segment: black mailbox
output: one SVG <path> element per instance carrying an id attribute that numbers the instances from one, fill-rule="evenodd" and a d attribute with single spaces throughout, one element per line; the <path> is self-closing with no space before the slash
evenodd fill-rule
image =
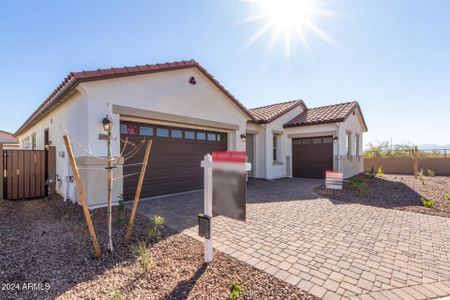
<path id="1" fill-rule="evenodd" d="M 199 236 L 208 239 L 210 239 L 211 223 L 211 217 L 199 213 L 198 218 Z"/>

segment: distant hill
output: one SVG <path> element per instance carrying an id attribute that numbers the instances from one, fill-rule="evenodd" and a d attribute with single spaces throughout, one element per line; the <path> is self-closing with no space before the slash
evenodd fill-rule
<path id="1" fill-rule="evenodd" d="M 450 144 L 445 145 L 429 144 L 423 144 L 418 146 L 419 150 L 429 150 L 446 149 L 450 149 Z"/>

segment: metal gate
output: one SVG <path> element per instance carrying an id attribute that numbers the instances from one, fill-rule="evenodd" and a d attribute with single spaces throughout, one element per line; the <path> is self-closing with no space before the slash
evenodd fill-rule
<path id="1" fill-rule="evenodd" d="M 48 177 L 47 160 L 47 150 L 3 150 L 3 172 L 4 180 L 3 193 L 5 198 L 11 200 L 37 198 L 47 196 L 46 182 Z"/>

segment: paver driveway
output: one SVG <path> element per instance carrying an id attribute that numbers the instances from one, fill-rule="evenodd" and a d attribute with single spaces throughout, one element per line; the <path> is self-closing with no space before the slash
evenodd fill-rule
<path id="1" fill-rule="evenodd" d="M 324 298 L 426 299 L 450 295 L 450 219 L 353 204 L 346 204 L 318 198 L 311 190 L 322 181 L 298 179 L 284 179 L 275 181 L 249 181 L 248 189 L 247 223 L 220 217 L 214 218 L 213 234 L 215 248 L 252 265 L 315 295 Z M 139 204 L 139 212 L 150 217 L 156 214 L 166 217 L 167 225 L 198 239 L 196 224 L 196 215 L 203 210 L 202 191 L 186 194 L 144 201 Z"/>

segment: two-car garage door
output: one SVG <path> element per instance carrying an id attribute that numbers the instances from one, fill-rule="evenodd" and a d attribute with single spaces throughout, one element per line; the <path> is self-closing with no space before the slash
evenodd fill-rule
<path id="1" fill-rule="evenodd" d="M 153 142 L 148 166 L 141 193 L 142 198 L 182 192 L 199 189 L 203 189 L 203 171 L 200 166 L 200 162 L 205 154 L 215 151 L 227 151 L 227 141 L 225 133 L 202 130 L 129 122 L 121 122 L 121 146 L 123 150 L 125 139 L 138 145 L 142 139 L 151 138 Z M 138 173 L 140 169 L 140 165 L 133 166 L 124 166 L 124 186 L 123 190 L 125 199 L 129 199 L 133 198 L 135 193 L 138 179 L 138 175 L 132 173 Z M 140 151 L 125 162 L 125 165 L 137 164 L 142 162 L 145 150 L 143 145 Z M 124 153 L 128 153 L 133 148 L 129 146 Z"/>
<path id="2" fill-rule="evenodd" d="M 292 155 L 293 177 L 308 178 L 318 178 L 320 179 L 325 177 L 325 171 L 329 170 L 333 170 L 333 136 L 326 136 L 324 137 L 319 137 L 297 138 L 292 140 Z"/>

